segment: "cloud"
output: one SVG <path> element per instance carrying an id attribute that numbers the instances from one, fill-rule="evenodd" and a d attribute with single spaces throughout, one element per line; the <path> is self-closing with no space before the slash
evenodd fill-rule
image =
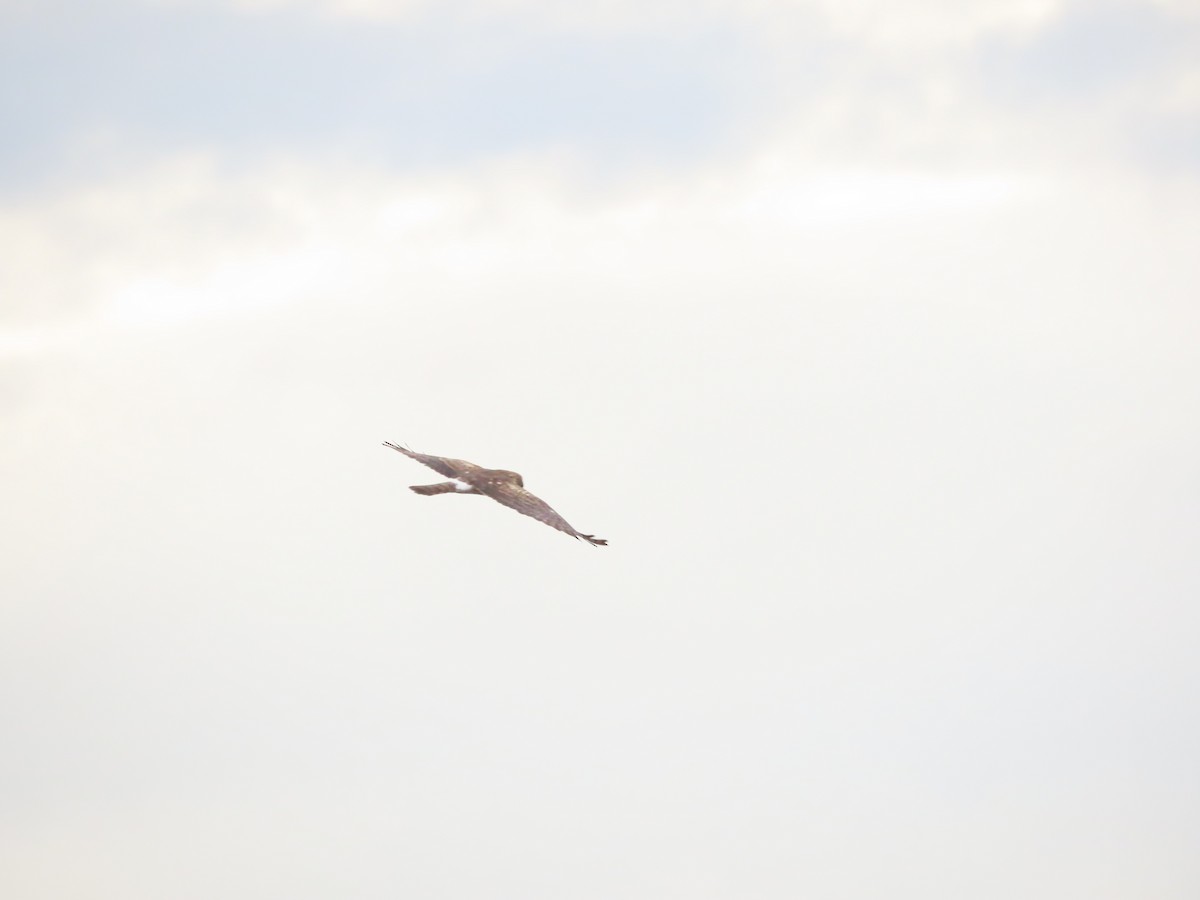
<path id="1" fill-rule="evenodd" d="M 284 154 L 414 172 L 525 155 L 572 154 L 604 178 L 706 164 L 756 153 L 766 143 L 791 143 L 791 153 L 823 166 L 1007 168 L 1125 162 L 1186 168 L 1190 153 L 1196 29 L 1174 6 L 1080 7 L 1062 3 L 837 3 L 546 5 L 516 2 L 455 7 L 278 5 L 252 12 L 204 5 L 117 6 L 114 16 L 93 15 L 89 27 L 66 28 L 54 17 L 28 20 L 6 31 L 4 59 L 16 82 L 45 85 L 35 99 L 23 93 L 0 94 L 0 107 L 17 138 L 1 149 L 3 187 L 14 197 L 65 181 L 85 182 L 190 153 L 209 153 L 226 164 L 255 166 Z M 132 47 L 122 41 L 133 32 L 142 36 Z"/>
<path id="2" fill-rule="evenodd" d="M 461 23 L 494 22 L 514 19 L 551 31 L 672 31 L 710 28 L 716 26 L 749 28 L 778 34 L 781 27 L 791 40 L 800 36 L 797 29 L 817 27 L 878 47 L 915 48 L 969 43 L 990 32 L 1027 31 L 1038 27 L 1067 6 L 1066 0 L 1024 0 L 1014 3 L 1007 0 L 914 0 L 894 4 L 881 0 L 709 0 L 699 3 L 682 0 L 603 0 L 587 4 L 562 4 L 537 0 L 462 0 L 448 5 L 419 0 L 228 0 L 227 7 L 251 14 L 293 11 L 347 20 L 412 21 L 437 10 Z"/>
<path id="3" fill-rule="evenodd" d="M 1200 184 L 1128 155 L 1130 122 L 1186 124 L 1197 99 L 1182 44 L 1148 55 L 1168 13 L 1124 37 L 1081 4 L 530 4 L 407 7 L 391 20 L 328 5 L 91 7 L 57 21 L 30 5 L 0 64 L 45 77 L 7 81 L 6 112 L 46 177 L 10 173 L 0 213 L 0 547 L 2 769 L 20 774 L 0 811 L 0 869 L 22 897 L 325 896 L 591 896 L 1192 897 L 1197 816 L 1196 582 Z M 385 438 L 516 470 L 574 523 L 612 541 L 594 553 L 495 504 L 418 499 L 404 488 L 424 475 L 379 445 Z M 1108 46 L 1122 70 L 1112 81 L 1090 55 Z M 408 152 L 413 121 L 433 131 L 424 152 Z M 1035 73 L 1066 79 L 1043 92 Z"/>
<path id="4" fill-rule="evenodd" d="M 636 181 L 614 191 L 576 179 L 569 159 L 515 160 L 468 172 L 453 168 L 417 176 L 398 175 L 385 168 L 278 160 L 251 170 L 228 170 L 206 156 L 190 155 L 168 160 L 148 170 L 8 208 L 0 219 L 0 237 L 12 251 L 13 262 L 0 273 L 9 354 L 55 345 L 48 328 L 76 340 L 83 320 L 107 328 L 160 327 L 201 318 L 251 313 L 278 304 L 334 293 L 350 296 L 383 283 L 424 285 L 443 279 L 502 279 L 549 265 L 556 275 L 628 254 L 637 242 L 655 235 L 671 235 L 659 249 L 680 253 L 705 232 L 738 230 L 743 240 L 756 234 L 769 241 L 778 228 L 818 231 L 896 221 L 926 222 L 1005 206 L 1036 188 L 1011 175 L 987 173 L 976 175 L 809 169 L 770 152 L 722 170 L 689 172 L 648 185 Z"/>
<path id="5" fill-rule="evenodd" d="M 1041 146 L 1020 157 L 1006 153 L 1032 121 L 1040 142 L 1059 134 L 1040 119 L 997 118 L 937 63 L 894 89 L 889 60 L 860 73 L 856 57 L 742 149 L 602 178 L 578 154 L 540 147 L 416 168 L 298 146 L 246 156 L 219 148 L 152 154 L 144 166 L 54 184 L 5 204 L 0 236 L 18 265 L 2 271 L 9 359 L 0 367 L 4 661 L 5 768 L 23 775 L 0 816 L 2 868 L 27 897 L 282 894 L 316 898 L 350 882 L 359 895 L 696 896 L 1059 896 L 1078 887 L 1139 897 L 1189 873 L 1198 798 L 1184 787 L 1197 755 L 1195 627 L 1195 460 L 1198 454 L 1196 188 L 1147 177 L 1110 158 L 1074 170 Z M 383 438 L 518 469 L 572 521 L 613 540 L 604 556 L 498 507 L 420 504 Z"/>
<path id="6" fill-rule="evenodd" d="M 207 7 L 95 10 L 68 26 L 55 16 L 18 20 L 0 34 L 0 69 L 34 90 L 0 90 L 0 109 L 15 139 L 0 149 L 0 185 L 14 194 L 72 175 L 85 179 L 186 152 L 212 152 L 244 158 L 302 150 L 310 154 L 353 154 L 399 167 L 430 166 L 564 147 L 611 167 L 648 161 L 690 161 L 721 146 L 759 107 L 756 100 L 769 76 L 755 47 L 738 34 L 546 34 L 515 20 L 490 25 L 458 24 L 433 13 L 411 22 L 346 19 L 333 23 L 296 13 L 244 17 Z"/>
<path id="7" fill-rule="evenodd" d="M 1135 180 L 1030 180 L 1016 172 L 818 171 L 779 149 L 744 161 L 601 190 L 571 176 L 570 163 L 525 159 L 426 176 L 284 161 L 239 173 L 196 157 L 60 198 L 40 217 L 51 265 L 115 263 L 114 279 L 95 294 L 85 344 L 24 365 L 39 376 L 23 407 L 5 418 L 3 542 L 9 549 L 1 656 L 20 676 L 4 707 L 14 735 L 0 750 L 23 783 L 0 813 L 6 868 L 30 896 L 170 893 L 194 869 L 206 893 L 240 897 L 249 875 L 302 898 L 354 877 L 368 898 L 448 888 L 529 896 L 528 871 L 554 876 L 535 896 L 646 894 L 702 873 L 712 897 L 746 890 L 927 897 L 947 882 L 1035 898 L 1118 881 L 1134 895 L 1188 863 L 1196 802 L 1177 782 L 1195 758 L 1194 689 L 1191 481 L 1196 456 L 1195 203 L 1155 203 Z M 566 555 L 577 548 L 499 508 L 403 504 L 410 475 L 376 445 L 388 437 L 519 469 L 567 515 L 613 540 L 610 557 Z M 125 250 L 76 227 L 85 207 L 129 236 Z M 481 868 L 456 866 L 464 841 L 486 847 Z M 801 875 L 794 864 L 797 839 L 817 850 Z M 1073 842 L 1047 866 L 1044 848 L 1066 832 Z M 154 232 L 164 249 L 142 259 L 136 246 Z M 1117 828 L 1123 853 L 1095 868 Z M 415 861 L 395 869 L 397 834 Z M 1005 870 L 977 870 L 1001 847 Z"/>
<path id="8" fill-rule="evenodd" d="M 1054 159 L 1079 165 L 1095 165 L 1105 158 L 1141 167 L 1147 174 L 1196 173 L 1194 116 L 1198 109 L 1194 87 L 1199 73 L 1200 21 L 1169 5 L 1101 4 L 1074 6 L 1041 31 L 1018 40 L 1006 38 L 987 41 L 972 64 L 978 99 L 989 106 L 992 117 L 1009 119 L 1013 135 L 1023 128 L 1047 161 Z"/>
<path id="9" fill-rule="evenodd" d="M 252 178 L 218 178 L 210 161 L 201 157 L 187 156 L 165 162 L 133 177 L 118 178 L 7 206 L 0 215 L 0 235 L 13 252 L 12 263 L 0 273 L 0 290 L 6 299 L 0 313 L 8 322 L 50 321 L 98 307 L 136 281 L 152 277 L 188 282 L 200 271 L 217 268 L 240 256 L 249 243 L 258 251 L 300 239 L 307 224 L 302 210 L 287 209 L 288 198 L 255 187 Z"/>
<path id="10" fill-rule="evenodd" d="M 1145 86 L 1149 77 L 1163 70 L 1195 70 L 1194 52 L 1200 41 L 1200 25 L 1180 16 L 1157 12 L 1142 5 L 1102 5 L 1073 7 L 1036 33 L 989 42 L 982 64 L 991 77 L 993 90 L 1019 92 L 1027 102 L 1083 102 L 1098 97 Z"/>

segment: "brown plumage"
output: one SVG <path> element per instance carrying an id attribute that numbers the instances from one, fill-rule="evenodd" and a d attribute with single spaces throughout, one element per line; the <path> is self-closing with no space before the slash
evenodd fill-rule
<path id="1" fill-rule="evenodd" d="M 463 460 L 417 453 L 390 442 L 384 442 L 385 445 L 427 466 L 442 475 L 456 480 L 437 484 L 409 486 L 414 492 L 424 495 L 451 493 L 482 494 L 525 515 L 529 516 L 578 539 L 582 539 L 594 546 L 606 546 L 607 540 L 578 532 L 547 504 L 524 488 L 522 476 L 513 471 L 488 469 Z"/>

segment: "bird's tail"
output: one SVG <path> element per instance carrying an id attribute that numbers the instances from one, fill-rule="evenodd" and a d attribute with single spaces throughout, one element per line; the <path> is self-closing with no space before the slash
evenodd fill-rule
<path id="1" fill-rule="evenodd" d="M 454 481 L 435 484 L 410 486 L 410 490 L 421 495 L 434 495 L 438 494 L 460 492 L 459 485 Z"/>

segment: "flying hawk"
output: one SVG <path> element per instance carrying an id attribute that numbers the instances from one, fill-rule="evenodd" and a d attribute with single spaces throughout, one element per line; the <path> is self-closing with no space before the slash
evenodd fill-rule
<path id="1" fill-rule="evenodd" d="M 525 515 L 532 517 L 577 539 L 581 538 L 594 546 L 607 545 L 607 540 L 578 532 L 550 506 L 524 488 L 522 476 L 516 472 L 485 468 L 463 460 L 416 453 L 389 441 L 385 445 L 453 480 L 436 484 L 410 486 L 411 491 L 424 495 L 448 493 L 482 494 Z"/>

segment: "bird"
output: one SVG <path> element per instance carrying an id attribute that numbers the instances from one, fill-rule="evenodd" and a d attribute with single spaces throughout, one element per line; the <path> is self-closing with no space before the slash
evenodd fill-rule
<path id="1" fill-rule="evenodd" d="M 541 499 L 525 489 L 522 476 L 518 472 L 486 468 L 464 460 L 418 453 L 389 441 L 383 444 L 453 480 L 435 484 L 409 486 L 415 493 L 428 496 L 446 493 L 482 494 L 518 512 L 538 520 L 577 539 L 582 539 L 594 546 L 607 546 L 607 540 L 577 531 L 559 514 Z"/>

